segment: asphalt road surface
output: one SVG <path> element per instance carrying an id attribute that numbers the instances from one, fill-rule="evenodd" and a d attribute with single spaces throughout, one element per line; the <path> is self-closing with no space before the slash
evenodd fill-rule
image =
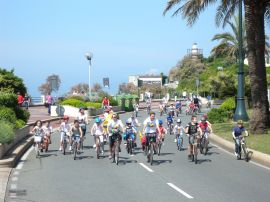
<path id="1" fill-rule="evenodd" d="M 211 144 L 209 152 L 206 156 L 202 155 L 198 156 L 198 165 L 187 159 L 187 150 L 181 151 L 177 151 L 174 141 L 174 135 L 166 135 L 165 144 L 162 148 L 160 156 L 154 155 L 154 164 L 151 166 L 142 152 L 139 148 L 135 150 L 134 156 L 128 155 L 123 144 L 121 146 L 120 161 L 118 166 L 108 158 L 108 145 L 105 146 L 105 156 L 97 160 L 95 149 L 92 148 L 93 144 L 93 137 L 88 134 L 85 144 L 85 148 L 77 160 L 73 160 L 72 155 L 64 155 L 58 151 L 59 147 L 59 133 L 53 134 L 53 143 L 50 145 L 49 152 L 42 154 L 41 158 L 36 158 L 33 150 L 31 149 L 26 153 L 19 164 L 12 172 L 10 176 L 6 201 L 57 202 L 86 202 L 90 201 L 105 202 L 149 202 L 153 201 L 158 202 L 188 201 L 233 202 L 249 201 L 270 202 L 270 170 L 252 163 L 248 163 L 242 160 L 236 160 L 234 156 L 220 149 Z M 184 126 L 190 121 L 190 116 L 180 115 Z M 140 112 L 138 118 L 141 124 L 146 117 L 146 112 Z M 124 123 L 130 114 L 123 114 L 119 116 Z M 187 137 L 184 140 L 184 147 L 187 148 Z M 165 115 L 161 118 L 165 121 Z"/>

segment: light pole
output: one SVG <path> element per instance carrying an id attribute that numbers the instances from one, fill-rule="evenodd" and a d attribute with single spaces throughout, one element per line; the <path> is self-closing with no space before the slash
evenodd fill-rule
<path id="1" fill-rule="evenodd" d="M 242 26 L 242 0 L 240 0 L 239 3 L 239 34 L 238 38 L 239 42 L 239 58 L 238 77 L 237 97 L 237 103 L 236 110 L 234 116 L 234 121 L 240 120 L 246 121 L 249 119 L 246 111 L 245 104 L 245 97 L 244 99 L 245 92 L 245 88 L 244 80 L 245 82 L 244 73 L 244 67 L 243 48 L 243 40 L 242 31 L 243 33 Z"/>
<path id="2" fill-rule="evenodd" d="M 89 88 L 89 99 L 91 102 L 91 85 L 90 81 L 91 77 L 91 61 L 93 57 L 93 54 L 91 52 L 87 52 L 85 55 L 86 58 L 89 62 L 89 78 L 88 82 Z"/>

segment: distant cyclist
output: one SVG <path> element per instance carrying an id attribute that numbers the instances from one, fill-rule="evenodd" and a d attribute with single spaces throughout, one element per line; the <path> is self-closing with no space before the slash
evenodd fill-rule
<path id="1" fill-rule="evenodd" d="M 159 140 L 160 138 L 163 144 L 164 144 L 165 136 L 167 134 L 167 130 L 166 129 L 163 125 L 163 121 L 161 120 L 159 120 L 159 126 L 158 126 L 160 130 Z"/>
<path id="2" fill-rule="evenodd" d="M 71 125 L 69 123 L 69 116 L 65 115 L 63 118 L 63 120 L 60 126 L 60 146 L 59 151 L 62 151 L 63 146 L 64 136 L 67 135 L 70 141 L 70 144 L 71 142 Z M 71 144 L 70 145 L 69 150 L 71 151 L 72 149 Z"/>
<path id="3" fill-rule="evenodd" d="M 181 119 L 177 119 L 176 124 L 174 127 L 173 132 L 175 134 L 175 138 L 174 142 L 177 142 L 177 140 L 179 136 L 183 138 L 184 131 L 184 127 L 180 124 L 182 123 Z"/>
<path id="4" fill-rule="evenodd" d="M 83 132 L 81 128 L 78 120 L 75 120 L 74 123 L 73 127 L 71 129 L 72 136 L 70 137 L 72 137 L 71 140 L 71 145 L 73 145 L 75 139 L 76 141 L 76 138 L 79 138 L 81 140 L 83 137 Z M 77 150 L 80 151 L 80 141 L 78 141 L 78 143 Z"/>
<path id="5" fill-rule="evenodd" d="M 103 128 L 101 119 L 98 116 L 95 120 L 95 122 L 91 129 L 91 134 L 96 137 L 95 140 L 96 140 L 95 145 L 97 141 L 97 138 L 99 138 L 99 142 L 101 150 L 102 156 L 104 153 L 104 128 Z"/>
<path id="6" fill-rule="evenodd" d="M 239 156 L 238 155 L 241 151 L 241 138 L 243 137 L 243 133 L 245 134 L 244 136 L 248 136 L 249 135 L 246 129 L 245 130 L 244 124 L 242 120 L 238 120 L 237 123 L 237 124 L 233 129 L 232 134 L 233 138 L 235 141 L 235 156 Z"/>

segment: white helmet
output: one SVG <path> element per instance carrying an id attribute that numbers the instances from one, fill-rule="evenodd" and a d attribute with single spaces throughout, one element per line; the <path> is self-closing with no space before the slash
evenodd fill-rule
<path id="1" fill-rule="evenodd" d="M 177 123 L 181 123 L 181 119 L 177 119 Z"/>

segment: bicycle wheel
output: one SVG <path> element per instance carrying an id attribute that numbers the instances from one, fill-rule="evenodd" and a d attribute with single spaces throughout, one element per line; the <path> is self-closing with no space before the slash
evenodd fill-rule
<path id="1" fill-rule="evenodd" d="M 119 162 L 119 142 L 117 141 L 115 149 L 115 162 L 117 166 Z"/>
<path id="2" fill-rule="evenodd" d="M 203 154 L 204 148 L 204 142 L 205 142 L 204 138 L 202 138 L 199 146 L 200 152 L 202 154 Z"/>
<path id="3" fill-rule="evenodd" d="M 39 147 L 37 142 L 35 146 L 36 158 L 38 158 L 40 154 L 39 151 Z"/>
<path id="4" fill-rule="evenodd" d="M 197 150 L 197 147 L 198 146 L 194 145 L 194 161 L 196 165 L 197 163 L 197 152 L 198 154 Z"/>
<path id="5" fill-rule="evenodd" d="M 133 141 L 131 139 L 129 142 L 129 151 L 130 155 L 132 155 Z"/>
<path id="6" fill-rule="evenodd" d="M 81 139 L 80 146 L 83 151 L 84 144 L 83 146 L 84 138 L 83 136 Z"/>
<path id="7" fill-rule="evenodd" d="M 206 139 L 205 138 L 204 145 L 204 155 L 206 155 L 208 151 L 208 144 Z"/>
<path id="8" fill-rule="evenodd" d="M 77 148 L 78 150 L 77 146 L 77 142 L 73 143 L 74 145 L 73 149 L 74 153 L 74 160 L 76 160 L 77 152 Z"/>
<path id="9" fill-rule="evenodd" d="M 151 143 L 150 148 L 150 162 L 151 166 L 153 163 L 153 159 L 154 147 L 153 143 Z"/>
<path id="10" fill-rule="evenodd" d="M 63 145 L 63 153 L 65 156 L 66 152 L 67 144 L 66 140 L 64 140 Z"/>
<path id="11" fill-rule="evenodd" d="M 248 158 L 248 153 L 246 149 L 246 147 L 243 143 L 242 148 L 244 154 L 244 158 L 247 163 L 249 159 Z"/>
<path id="12" fill-rule="evenodd" d="M 159 141 L 158 146 L 158 157 L 160 155 L 161 149 L 162 144 L 161 141 Z"/>

